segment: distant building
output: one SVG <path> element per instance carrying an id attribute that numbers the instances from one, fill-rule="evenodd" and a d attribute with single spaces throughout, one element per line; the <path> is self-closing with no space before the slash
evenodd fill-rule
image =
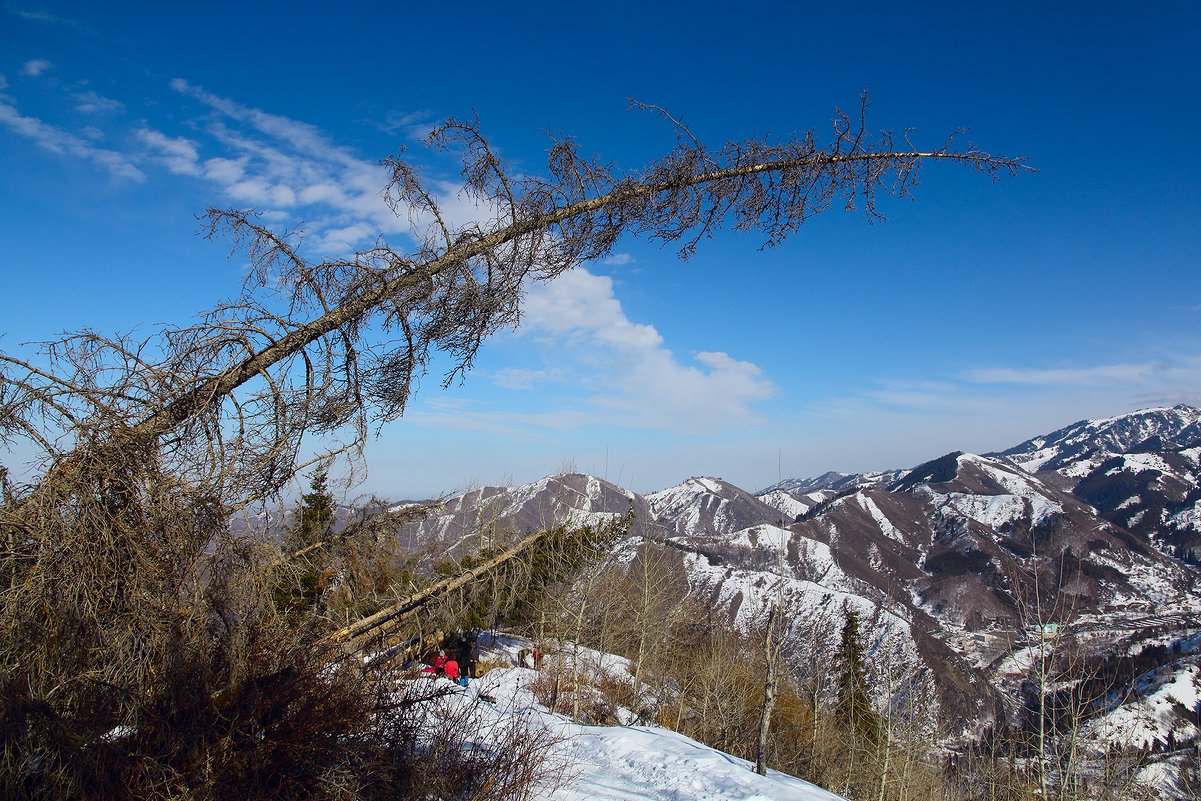
<path id="1" fill-rule="evenodd" d="M 1045 640 L 1052 639 L 1058 636 L 1059 628 L 1057 623 L 1044 623 L 1037 624 L 1027 627 L 1026 632 L 1030 637 Z"/>

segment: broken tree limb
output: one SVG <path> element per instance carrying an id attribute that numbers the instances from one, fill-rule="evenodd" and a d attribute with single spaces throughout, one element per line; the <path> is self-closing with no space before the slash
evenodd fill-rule
<path id="1" fill-rule="evenodd" d="M 484 563 L 439 582 L 411 595 L 399 603 L 388 607 L 332 634 L 327 639 L 332 642 L 340 642 L 346 645 L 350 651 L 357 652 L 365 646 L 364 636 L 384 627 L 393 628 L 416 613 L 434 600 L 447 593 L 464 587 L 486 574 L 519 557 L 548 536 L 553 529 L 548 529 L 527 536 L 511 548 Z"/>

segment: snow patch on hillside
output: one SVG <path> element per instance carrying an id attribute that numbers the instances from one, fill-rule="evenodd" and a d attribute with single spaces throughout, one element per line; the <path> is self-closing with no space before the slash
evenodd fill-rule
<path id="1" fill-rule="evenodd" d="M 1084 458 L 1069 465 L 1061 471 L 1065 476 L 1073 478 L 1083 478 L 1091 473 L 1102 463 L 1111 456 L 1107 452 L 1100 454 L 1094 455 L 1088 458 Z"/>
<path id="2" fill-rule="evenodd" d="M 792 531 L 772 525 L 757 525 L 735 532 L 728 540 L 734 544 L 752 548 L 764 549 L 777 552 L 781 557 L 786 553 L 789 542 L 793 536 Z"/>
<path id="3" fill-rule="evenodd" d="M 790 523 L 818 503 L 817 501 L 807 504 L 788 493 L 781 490 L 774 490 L 767 493 L 757 496 L 761 501 L 775 509 L 779 510 L 784 517 L 786 523 Z M 819 493 L 811 493 L 805 497 L 810 497 Z"/>
<path id="4" fill-rule="evenodd" d="M 1042 490 L 1043 485 L 1031 476 L 1003 468 L 995 461 L 967 453 L 959 455 L 959 464 L 969 463 L 974 465 L 994 481 L 1010 493 L 1017 496 L 1032 499 L 1036 497 L 1046 499 L 1046 495 Z"/>
<path id="5" fill-rule="evenodd" d="M 1170 519 L 1170 523 L 1176 528 L 1197 530 L 1201 529 L 1201 499 L 1193 504 L 1193 506 L 1182 510 L 1173 515 Z"/>
<path id="6" fill-rule="evenodd" d="M 1199 733 L 1194 717 L 1198 702 L 1201 698 L 1201 668 L 1195 660 L 1162 667 L 1143 675 L 1137 680 L 1133 689 L 1137 700 L 1121 704 L 1087 726 L 1087 735 L 1105 742 L 1115 742 L 1132 748 L 1166 741 L 1170 735 L 1181 742 L 1194 737 Z"/>
<path id="7" fill-rule="evenodd" d="M 868 512 L 879 527 L 882 534 L 890 539 L 901 542 L 907 542 L 908 538 L 893 524 L 879 507 L 873 499 L 863 494 L 856 494 L 855 497 L 863 508 Z"/>
<path id="8" fill-rule="evenodd" d="M 1029 504 L 1029 514 L 1033 523 L 1040 524 L 1052 515 L 1062 513 L 1063 509 L 1061 505 L 1040 495 L 1029 497 L 1020 497 L 1016 495 L 1000 495 L 990 496 L 956 493 L 950 493 L 942 497 L 946 506 L 965 516 L 991 528 L 996 529 L 1026 518 Z"/>
<path id="9" fill-rule="evenodd" d="M 1137 473 L 1148 470 L 1175 476 L 1175 472 L 1160 455 L 1147 453 L 1122 454 L 1120 464 L 1109 469 L 1105 474 L 1111 476 L 1123 472 Z M 1180 478 L 1187 480 L 1184 476 Z"/>

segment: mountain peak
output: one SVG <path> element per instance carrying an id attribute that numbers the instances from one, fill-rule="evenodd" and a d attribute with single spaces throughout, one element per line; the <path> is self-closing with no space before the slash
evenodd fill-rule
<path id="1" fill-rule="evenodd" d="M 1166 444 L 1178 449 L 1201 445 L 1201 410 L 1186 404 L 1179 404 L 1171 407 L 1148 408 L 1108 418 L 1082 420 L 1046 435 L 1036 437 L 993 455 L 1008 457 L 1029 472 L 1058 469 L 1091 453 L 1121 454 Z"/>

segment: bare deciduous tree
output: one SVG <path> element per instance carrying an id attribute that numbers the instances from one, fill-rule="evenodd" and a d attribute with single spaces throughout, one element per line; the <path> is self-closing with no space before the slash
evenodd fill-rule
<path id="1" fill-rule="evenodd" d="M 677 244 L 685 257 L 723 225 L 763 232 L 766 246 L 778 245 L 811 217 L 836 205 L 879 218 L 878 195 L 908 196 L 922 161 L 952 161 L 994 175 L 1024 168 L 1021 159 L 994 156 L 970 146 L 958 151 L 950 138 L 941 148 L 923 151 L 887 132 L 873 135 L 865 123 L 866 102 L 857 120 L 839 112 L 831 144 L 822 147 L 813 131 L 777 143 L 755 138 L 710 149 L 678 123 L 675 149 L 643 169 L 627 173 L 583 155 L 572 139 L 553 141 L 545 177 L 515 174 L 492 149 L 476 120 L 449 120 L 430 133 L 430 145 L 461 151 L 464 196 L 482 212 L 478 220 L 453 222 L 412 166 L 398 157 L 387 160 L 390 176 L 385 195 L 395 212 L 409 216 L 416 247 L 401 252 L 385 242 L 342 259 L 314 262 L 304 256 L 299 235 L 270 232 L 250 212 L 212 209 L 207 216 L 211 235 L 228 234 L 253 265 L 239 300 L 212 310 L 197 325 L 167 330 L 145 343 L 84 333 L 47 346 L 48 369 L 5 355 L 0 435 L 29 438 L 57 459 L 73 448 L 111 440 L 159 449 L 184 479 L 216 486 L 236 502 L 272 493 L 294 474 L 302 436 L 348 433 L 333 449 L 354 451 L 371 425 L 399 417 L 435 349 L 454 358 L 446 383 L 464 374 L 490 333 L 519 321 L 522 290 L 530 279 L 544 280 L 609 253 L 620 236 L 630 233 Z"/>

